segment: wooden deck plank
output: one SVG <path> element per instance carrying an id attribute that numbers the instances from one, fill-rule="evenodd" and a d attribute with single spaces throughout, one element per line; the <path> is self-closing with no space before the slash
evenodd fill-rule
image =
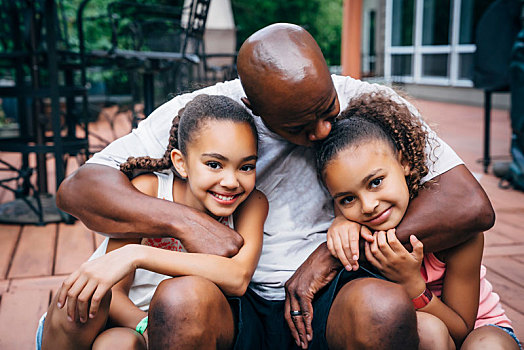
<path id="1" fill-rule="evenodd" d="M 6 292 L 7 292 L 8 288 L 9 288 L 10 282 L 9 280 L 0 280 L 0 296 Z"/>
<path id="2" fill-rule="evenodd" d="M 57 250 L 57 254 L 54 275 L 69 274 L 77 268 L 90 257 L 93 252 L 93 233 L 85 227 L 80 221 L 74 225 L 59 224 Z"/>
<path id="3" fill-rule="evenodd" d="M 495 272 L 502 276 L 503 276 L 524 288 L 524 264 L 521 262 L 511 258 L 512 257 L 498 257 L 494 258 L 490 257 L 485 257 L 483 260 L 484 263 L 490 270 Z"/>
<path id="4" fill-rule="evenodd" d="M 2 242 L 0 245 L 0 278 L 2 279 L 6 278 L 10 263 L 12 259 L 16 244 L 19 238 L 21 227 L 17 225 L 0 225 L 0 242 Z"/>
<path id="5" fill-rule="evenodd" d="M 489 270 L 489 264 L 486 278 L 493 286 L 494 291 L 500 296 L 503 303 L 516 310 L 522 310 L 518 312 L 521 312 L 524 308 L 524 304 L 522 300 L 522 295 L 524 295 L 524 289 L 521 285 L 514 283 L 513 278 L 509 279 L 500 274 L 493 270 Z M 524 330 L 524 324 L 521 324 L 521 329 Z"/>
<path id="6" fill-rule="evenodd" d="M 521 326 L 524 325 L 524 314 L 516 310 L 510 306 L 505 304 L 506 303 L 502 302 L 503 309 L 505 310 L 506 314 L 510 319 L 512 321 L 512 325 L 514 328 L 515 333 L 521 342 L 524 337 L 524 327 Z"/>
<path id="7" fill-rule="evenodd" d="M 15 292 L 7 292 L 2 295 L 2 302 L 0 306 L 0 323 L 3 327 L 0 327 L 0 349 L 35 349 L 35 336 L 39 318 L 47 310 L 50 294 L 50 290 L 18 290 Z"/>
<path id="8" fill-rule="evenodd" d="M 63 281 L 67 275 L 61 275 L 59 276 L 48 276 L 44 277 L 28 278 L 12 279 L 11 285 L 9 287 L 9 292 L 15 292 L 19 290 L 50 290 L 54 291 L 58 289 Z"/>
<path id="9" fill-rule="evenodd" d="M 513 245 L 491 246 L 485 246 L 483 255 L 485 258 L 498 256 L 499 257 L 518 255 L 521 255 L 524 248 L 524 244 L 511 244 Z"/>
<path id="10" fill-rule="evenodd" d="M 49 224 L 43 227 L 35 226 L 24 226 L 22 232 L 19 244 L 14 256 L 12 265 L 9 273 L 8 278 L 47 276 L 52 275 L 56 234 L 56 224 Z"/>
<path id="11" fill-rule="evenodd" d="M 508 245 L 512 244 L 513 240 L 503 235 L 494 229 L 490 229 L 489 231 L 485 232 L 484 237 L 485 237 L 485 241 L 484 245 L 487 246 Z"/>

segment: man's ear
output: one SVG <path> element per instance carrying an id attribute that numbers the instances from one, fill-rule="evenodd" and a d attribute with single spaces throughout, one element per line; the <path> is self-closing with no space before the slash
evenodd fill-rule
<path id="1" fill-rule="evenodd" d="M 173 165 L 177 173 L 183 178 L 187 178 L 187 174 L 185 157 L 183 155 L 178 149 L 172 149 L 170 157 Z"/>
<path id="2" fill-rule="evenodd" d="M 259 116 L 259 115 L 254 109 L 247 97 L 242 97 L 241 100 L 248 109 L 255 115 Z"/>

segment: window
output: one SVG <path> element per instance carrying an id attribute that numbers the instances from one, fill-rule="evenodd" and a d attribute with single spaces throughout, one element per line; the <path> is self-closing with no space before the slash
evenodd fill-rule
<path id="1" fill-rule="evenodd" d="M 448 45 L 450 42 L 449 34 L 450 20 L 450 0 L 424 0 L 423 4 L 422 39 L 422 45 Z"/>
<path id="2" fill-rule="evenodd" d="M 494 0 L 386 0 L 386 32 L 385 55 L 385 77 L 389 80 L 413 83 L 447 85 L 458 86 L 473 86 L 471 79 L 473 72 L 473 55 L 475 51 L 475 27 L 484 12 Z"/>
<path id="3" fill-rule="evenodd" d="M 397 46 L 409 46 L 413 45 L 413 32 L 414 14 L 414 10 L 415 0 L 395 0 L 393 3 L 393 17 L 395 20 L 392 24 L 392 45 Z"/>

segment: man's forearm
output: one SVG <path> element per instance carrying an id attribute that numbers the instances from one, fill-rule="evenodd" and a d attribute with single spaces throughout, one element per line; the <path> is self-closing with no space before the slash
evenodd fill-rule
<path id="1" fill-rule="evenodd" d="M 117 170 L 106 166 L 89 164 L 82 167 L 70 177 L 66 178 L 59 188 L 57 195 L 57 204 L 59 208 L 71 214 L 81 220 L 88 228 L 105 234 L 113 238 L 154 237 L 173 235 L 174 228 L 171 222 L 171 217 L 177 214 L 172 211 L 167 212 L 173 203 L 163 202 L 143 194 L 134 187 L 124 174 Z"/>
<path id="2" fill-rule="evenodd" d="M 460 165 L 439 176 L 420 190 L 418 196 L 410 202 L 407 213 L 398 227 L 396 232 L 399 239 L 405 244 L 409 242 L 409 236 L 414 233 L 424 244 L 424 251 L 429 252 L 439 251 L 454 246 L 467 240 L 477 233 L 487 230 L 493 226 L 495 218 L 494 211 L 486 194 L 478 182 L 464 165 Z"/>
<path id="3" fill-rule="evenodd" d="M 201 252 L 207 244 L 210 253 L 229 256 L 235 254 L 242 243 L 241 237 L 234 231 L 219 223 L 203 213 L 179 204 L 151 197 L 143 194 L 134 187 L 124 174 L 117 170 L 103 165 L 88 164 L 83 166 L 62 183 L 57 194 L 57 204 L 59 208 L 80 219 L 88 228 L 105 234 L 113 238 L 160 237 L 170 236 L 179 239 L 189 251 L 196 251 Z"/>

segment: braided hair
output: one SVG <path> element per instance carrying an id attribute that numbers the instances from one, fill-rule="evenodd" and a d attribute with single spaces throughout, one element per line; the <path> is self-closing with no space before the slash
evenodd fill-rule
<path id="1" fill-rule="evenodd" d="M 258 146 L 258 136 L 256 126 L 253 118 L 240 104 L 228 97 L 217 95 L 207 95 L 203 94 L 197 96 L 189 102 L 178 113 L 173 120 L 169 135 L 168 146 L 162 158 L 152 158 L 148 156 L 138 157 L 129 157 L 125 162 L 120 165 L 120 169 L 130 180 L 133 176 L 133 170 L 138 169 L 149 172 L 165 170 L 172 168 L 171 155 L 172 149 L 179 149 L 183 155 L 187 155 L 187 145 L 193 141 L 198 135 L 198 132 L 206 121 L 215 120 L 231 121 L 239 123 L 248 123 Z"/>
<path id="2" fill-rule="evenodd" d="M 428 132 L 420 119 L 412 114 L 406 105 L 392 100 L 391 95 L 381 92 L 373 92 L 364 94 L 351 100 L 350 104 L 341 114 L 332 127 L 330 134 L 317 148 L 317 166 L 319 177 L 323 179 L 324 171 L 328 163 L 335 158 L 338 153 L 345 149 L 364 141 L 375 140 L 385 141 L 396 155 L 400 150 L 403 160 L 410 166 L 410 172 L 406 179 L 411 199 L 417 196 L 420 186 L 420 180 L 429 172 L 426 162 L 425 146 L 428 139 Z"/>

